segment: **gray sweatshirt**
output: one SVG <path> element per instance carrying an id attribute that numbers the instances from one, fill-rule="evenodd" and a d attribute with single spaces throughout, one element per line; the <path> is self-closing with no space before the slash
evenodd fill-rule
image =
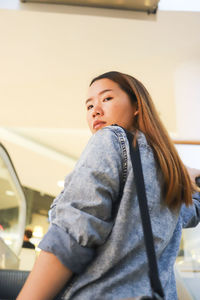
<path id="1" fill-rule="evenodd" d="M 151 290 L 149 282 L 147 261 L 143 238 L 143 234 L 133 173 L 129 151 L 129 144 L 124 130 L 117 126 L 109 126 L 100 130 L 92 136 L 89 142 L 76 165 L 74 171 L 66 177 L 64 189 L 51 205 L 51 225 L 39 246 L 43 250 L 54 253 L 64 265 L 73 271 L 75 275 L 66 288 L 63 299 L 68 300 L 117 300 L 144 295 L 151 295 Z M 171 210 L 163 203 L 162 188 L 163 177 L 155 158 L 152 149 L 148 144 L 144 135 L 139 131 L 138 141 L 141 157 L 147 197 L 153 232 L 160 277 L 166 296 L 166 300 L 176 300 L 177 296 L 173 266 L 179 249 L 182 227 L 195 226 L 200 220 L 200 201 L 194 199 L 191 208 L 182 207 L 180 212 Z M 123 185 L 123 194 L 121 194 Z"/>

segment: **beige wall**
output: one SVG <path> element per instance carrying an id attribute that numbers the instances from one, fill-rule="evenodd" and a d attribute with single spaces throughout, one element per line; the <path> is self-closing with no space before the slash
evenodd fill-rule
<path id="1" fill-rule="evenodd" d="M 186 61 L 179 65 L 174 74 L 175 97 L 175 101 L 177 109 L 177 115 L 176 113 L 178 129 L 177 129 L 179 137 L 183 139 L 185 138 L 196 139 L 200 140 L 200 60 L 194 57 L 194 60 L 190 60 Z"/>
<path id="2" fill-rule="evenodd" d="M 0 56 L 0 100 L 1 104 L 0 117 L 2 126 L 69 127 L 75 128 L 86 127 L 81 106 L 84 99 L 87 84 L 92 76 L 111 69 L 121 70 L 133 74 L 144 82 L 150 91 L 155 101 L 159 111 L 169 131 L 174 132 L 181 131 L 181 126 L 177 125 L 177 111 L 180 107 L 177 90 L 177 86 L 182 86 L 182 74 L 186 71 L 181 67 L 186 63 L 188 68 L 193 72 L 189 65 L 200 64 L 200 38 L 199 34 L 200 22 L 200 13 L 166 12 L 158 12 L 156 20 L 142 20 L 127 18 L 69 14 L 65 13 L 40 12 L 13 10 L 0 10 L 0 35 L 1 39 Z M 198 95 L 194 91 L 191 101 L 196 104 Z M 198 132 L 193 136 L 198 138 Z M 190 123 L 193 124 L 193 116 Z M 194 116 L 196 110 L 194 105 Z"/>

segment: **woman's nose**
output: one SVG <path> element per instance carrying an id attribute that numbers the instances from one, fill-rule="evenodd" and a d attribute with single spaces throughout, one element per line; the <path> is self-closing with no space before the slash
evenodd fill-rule
<path id="1" fill-rule="evenodd" d="M 103 114 L 103 109 L 98 105 L 97 104 L 94 108 L 93 113 L 93 117 L 96 117 L 98 115 L 102 116 L 104 113 Z"/>

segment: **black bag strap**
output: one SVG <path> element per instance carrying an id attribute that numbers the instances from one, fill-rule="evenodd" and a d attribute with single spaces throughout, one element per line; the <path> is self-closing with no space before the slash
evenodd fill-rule
<path id="1" fill-rule="evenodd" d="M 144 239 L 147 256 L 148 260 L 149 270 L 149 276 L 152 290 L 153 294 L 153 299 L 164 299 L 164 294 L 162 286 L 159 277 L 157 262 L 154 245 L 152 229 L 147 201 L 146 193 L 143 174 L 140 154 L 139 150 L 138 143 L 136 143 L 136 147 L 133 147 L 133 135 L 125 130 L 129 142 L 131 159 L 134 175 L 140 211 L 144 235 Z"/>

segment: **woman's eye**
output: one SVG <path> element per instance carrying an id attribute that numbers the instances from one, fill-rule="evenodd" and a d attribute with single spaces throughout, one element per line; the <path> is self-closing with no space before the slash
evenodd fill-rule
<path id="1" fill-rule="evenodd" d="M 105 97 L 103 101 L 108 101 L 112 99 L 112 97 L 107 97 L 106 99 Z"/>
<path id="2" fill-rule="evenodd" d="M 89 105 L 87 108 L 87 110 L 90 110 L 93 106 L 94 105 Z"/>

